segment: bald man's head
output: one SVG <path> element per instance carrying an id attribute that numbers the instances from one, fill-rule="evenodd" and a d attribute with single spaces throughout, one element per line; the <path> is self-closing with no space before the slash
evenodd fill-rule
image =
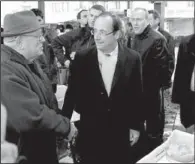
<path id="1" fill-rule="evenodd" d="M 142 8 L 135 8 L 132 12 L 131 18 L 131 22 L 133 26 L 135 34 L 137 34 L 137 35 L 142 33 L 149 24 L 149 22 L 148 17 L 149 19 L 148 11 L 146 9 Z"/>

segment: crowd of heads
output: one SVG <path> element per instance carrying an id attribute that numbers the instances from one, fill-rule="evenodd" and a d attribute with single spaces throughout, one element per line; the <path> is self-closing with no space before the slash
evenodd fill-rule
<path id="1" fill-rule="evenodd" d="M 125 21 L 119 18 L 119 16 L 116 20 L 116 16 L 113 14 L 106 12 L 106 9 L 101 5 L 93 5 L 89 10 L 83 9 L 78 12 L 77 17 L 77 21 L 79 25 L 80 28 L 88 26 L 92 29 L 93 29 L 95 21 L 100 14 L 103 13 L 107 13 L 100 16 L 107 17 L 111 16 L 113 23 L 113 27 L 114 35 L 119 29 L 120 33 L 119 38 L 124 38 L 128 36 L 133 36 L 133 34 L 141 34 L 146 27 L 150 24 L 153 29 L 159 28 L 160 24 L 160 14 L 155 10 L 147 10 L 144 8 L 136 8 L 132 11 L 131 15 L 128 19 L 128 21 Z M 56 27 L 57 36 L 68 32 L 73 30 L 74 29 L 73 25 L 69 24 L 58 24 Z M 34 8 L 30 10 L 35 14 L 37 19 L 41 26 L 44 24 L 44 15 L 42 11 Z M 1 38 L 1 43 L 3 43 L 3 38 Z M 4 28 L 1 28 L 1 33 L 3 29 Z M 43 27 L 43 33 L 45 32 Z M 120 21 L 120 26 L 119 23 L 119 19 Z"/>
<path id="2" fill-rule="evenodd" d="M 139 35 L 143 32 L 146 27 L 150 24 L 153 28 L 157 28 L 160 24 L 160 14 L 155 10 L 147 10 L 143 8 L 135 8 L 132 12 L 130 18 L 125 21 L 116 15 L 106 11 L 104 7 L 100 5 L 94 5 L 88 10 L 82 9 L 77 15 L 77 20 L 81 28 L 87 26 L 92 29 L 91 32 L 93 33 L 96 44 L 100 49 L 104 50 L 108 49 L 114 45 L 118 39 L 124 39 L 135 34 Z M 42 54 L 42 46 L 37 46 L 45 40 L 41 36 L 42 32 L 44 35 L 44 28 L 40 28 L 38 31 L 34 31 L 30 34 L 25 34 L 18 36 L 6 37 L 4 40 L 5 44 L 6 44 L 20 50 L 21 52 L 26 50 L 22 47 L 28 46 L 28 50 L 32 53 L 25 52 L 29 57 L 33 59 L 33 54 Z M 71 31 L 75 28 L 70 24 L 63 25 L 65 24 L 57 24 L 56 30 L 57 36 Z M 44 15 L 42 11 L 38 9 L 30 9 L 35 15 L 41 27 L 44 23 Z M 1 38 L 1 42 L 3 43 L 3 38 Z M 1 27 L 1 32 L 3 29 Z M 31 43 L 30 45 L 27 43 Z"/>

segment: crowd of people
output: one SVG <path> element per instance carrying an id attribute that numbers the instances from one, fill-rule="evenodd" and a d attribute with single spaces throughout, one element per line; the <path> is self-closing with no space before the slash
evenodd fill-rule
<path id="1" fill-rule="evenodd" d="M 6 114 L 6 137 L 2 138 L 1 143 L 9 143 L 17 145 L 19 155 L 10 158 L 16 161 L 30 164 L 41 163 L 57 164 L 59 161 L 56 149 L 58 141 L 71 142 L 77 130 L 76 152 L 77 158 L 73 159 L 75 163 L 89 164 L 120 163 L 126 164 L 135 163 L 163 143 L 163 137 L 165 121 L 165 112 L 163 92 L 173 86 L 172 101 L 181 105 L 181 121 L 185 128 L 195 127 L 195 93 L 191 88 L 191 81 L 195 63 L 195 35 L 187 36 L 180 44 L 176 67 L 175 64 L 175 46 L 173 37 L 160 27 L 160 14 L 154 10 L 147 10 L 143 8 L 135 8 L 132 12 L 130 18 L 125 20 L 110 12 L 100 5 L 94 5 L 88 10 L 81 10 L 76 17 L 80 27 L 75 30 L 71 24 L 64 25 L 58 25 L 56 30 L 48 29 L 44 23 L 44 16 L 39 9 L 26 10 L 6 15 L 4 19 L 4 29 L 1 29 L 1 81 L 1 103 Z M 62 109 L 59 109 L 55 94 L 57 90 L 59 66 L 69 70 L 66 92 Z M 75 123 L 70 122 L 74 110 L 80 114 L 80 120 Z M 170 80 L 175 69 L 175 81 Z M 13 151 L 16 147 L 10 147 Z"/>

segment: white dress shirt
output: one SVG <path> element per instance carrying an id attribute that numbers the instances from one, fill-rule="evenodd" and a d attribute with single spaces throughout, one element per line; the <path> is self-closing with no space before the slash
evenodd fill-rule
<path id="1" fill-rule="evenodd" d="M 114 74 L 116 66 L 118 55 L 118 43 L 116 47 L 112 52 L 108 54 L 104 54 L 102 51 L 98 50 L 98 56 L 99 66 L 102 76 L 106 90 L 108 94 L 109 97 L 111 89 L 111 88 Z"/>

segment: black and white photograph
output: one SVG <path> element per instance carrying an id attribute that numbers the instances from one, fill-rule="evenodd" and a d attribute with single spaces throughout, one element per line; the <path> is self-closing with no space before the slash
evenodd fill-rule
<path id="1" fill-rule="evenodd" d="M 1 1 L 1 163 L 36 164 L 127 164 L 150 163 L 194 163 L 195 121 L 195 0 L 191 1 L 140 1 L 133 1 Z"/>

